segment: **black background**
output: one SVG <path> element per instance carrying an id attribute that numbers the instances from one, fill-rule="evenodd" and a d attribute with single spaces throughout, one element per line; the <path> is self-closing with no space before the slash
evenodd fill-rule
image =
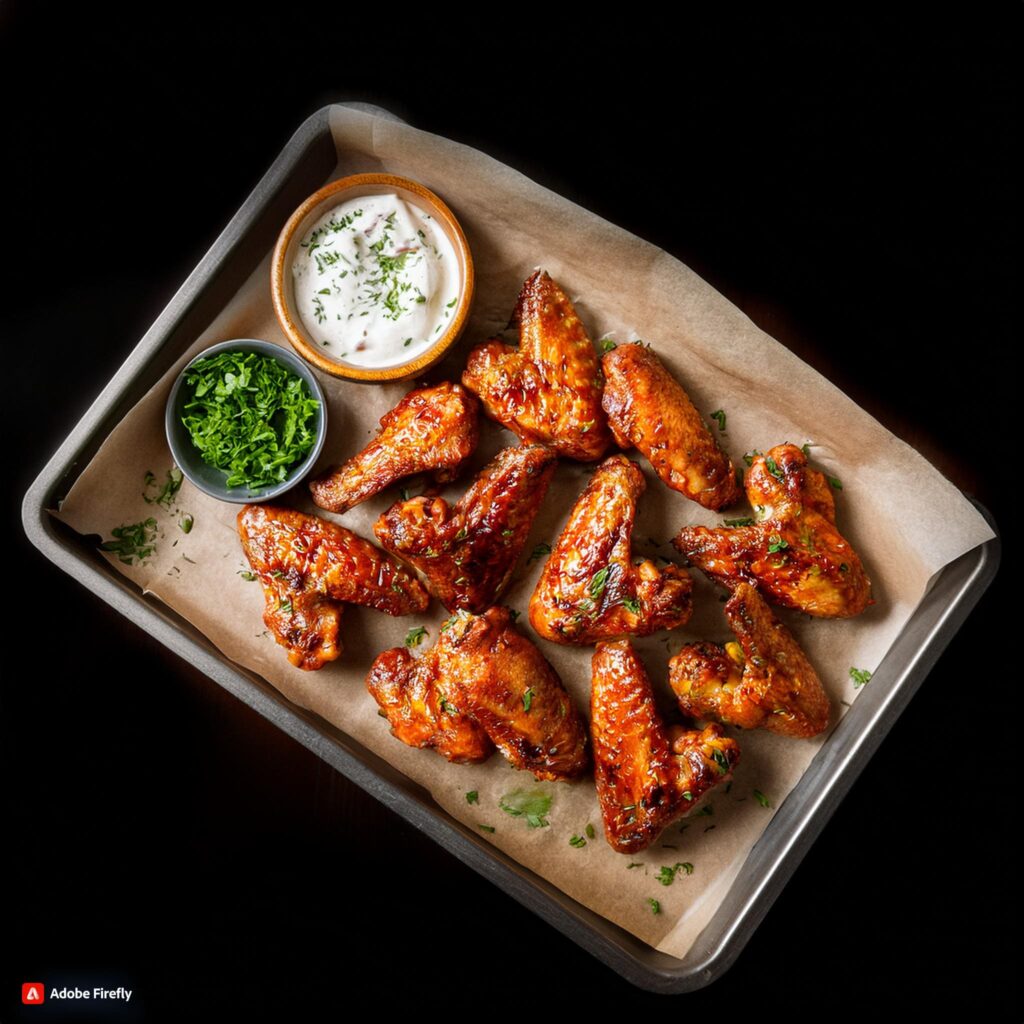
<path id="1" fill-rule="evenodd" d="M 30 482 L 178 287 L 302 120 L 332 99 L 376 101 L 421 128 L 471 144 L 675 254 L 992 510 L 1003 531 L 1012 531 L 1010 495 L 1018 439 L 1011 281 L 1018 281 L 1017 164 L 1010 144 L 1019 109 L 1019 17 L 814 21 L 657 19 L 651 9 L 603 16 L 601 32 L 549 13 L 486 13 L 495 26 L 475 39 L 457 37 L 457 20 L 424 10 L 405 29 L 396 12 L 210 16 L 128 24 L 11 3 L 0 6 L 0 69 L 8 264 L 0 313 L 7 363 L 7 535 L 14 540 L 15 570 L 8 575 L 3 714 L 6 934 L 0 1014 L 18 1019 L 21 980 L 128 984 L 145 1019 L 241 1014 L 286 1019 L 352 1010 L 357 993 L 402 1010 L 588 1012 L 620 994 L 639 1012 L 817 1011 L 840 999 L 843 1007 L 1006 1008 L 1010 990 L 1007 930 L 1014 918 L 1008 829 L 1021 795 L 1012 770 L 1010 684 L 1019 674 L 1009 618 L 1012 537 L 997 581 L 891 733 L 732 969 L 709 989 L 684 997 L 641 994 L 434 845 L 58 571 L 25 542 L 17 505 Z"/>

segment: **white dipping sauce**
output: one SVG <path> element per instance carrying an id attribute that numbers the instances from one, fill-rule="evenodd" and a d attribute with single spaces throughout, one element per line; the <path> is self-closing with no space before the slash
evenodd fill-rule
<path id="1" fill-rule="evenodd" d="M 459 296 L 459 268 L 454 248 L 434 217 L 393 194 L 367 196 L 346 201 L 322 216 L 302 239 L 292 268 L 296 309 L 308 334 L 331 358 L 356 366 L 385 367 L 408 362 L 437 341 L 453 317 Z"/>

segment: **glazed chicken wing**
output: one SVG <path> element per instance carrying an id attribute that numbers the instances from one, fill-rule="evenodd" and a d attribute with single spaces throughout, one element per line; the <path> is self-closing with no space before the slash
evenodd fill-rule
<path id="1" fill-rule="evenodd" d="M 740 496 L 735 469 L 684 390 L 651 349 L 638 342 L 616 348 L 604 355 L 601 362 L 606 382 L 602 402 L 615 441 L 623 448 L 637 447 L 650 462 L 664 483 L 707 508 L 716 510 L 733 503 Z"/>
<path id="2" fill-rule="evenodd" d="M 490 463 L 453 508 L 441 498 L 417 497 L 394 505 L 375 523 L 374 532 L 383 547 L 420 570 L 430 590 L 450 611 L 461 609 L 479 613 L 490 607 L 508 583 L 555 470 L 558 456 L 552 448 L 536 445 L 505 449 Z"/>
<path id="3" fill-rule="evenodd" d="M 472 349 L 461 382 L 481 398 L 487 414 L 514 432 L 524 443 L 542 443 L 553 447 L 562 455 L 586 462 L 601 458 L 612 442 L 601 405 L 601 377 L 597 354 L 569 298 L 545 271 L 537 270 L 523 285 L 514 316 L 520 326 L 519 348 L 494 339 Z"/>
<path id="4" fill-rule="evenodd" d="M 731 528 L 685 527 L 673 541 L 678 550 L 713 579 L 733 589 L 742 581 L 756 581 L 761 592 L 780 604 L 820 617 L 849 617 L 861 613 L 871 602 L 871 583 L 856 552 L 836 528 L 834 499 L 823 473 L 806 468 L 806 457 L 801 449 L 787 443 L 755 456 L 746 479 L 747 494 L 760 521 L 753 525 Z"/>
<path id="5" fill-rule="evenodd" d="M 647 848 L 670 822 L 684 813 L 712 787 L 727 779 L 740 758 L 737 742 L 722 735 L 717 724 L 701 730 L 667 729 L 656 707 L 652 688 L 644 667 L 628 640 L 598 644 L 592 660 L 591 726 L 596 786 L 608 843 L 619 853 L 633 853 Z"/>
<path id="6" fill-rule="evenodd" d="M 544 568 L 529 604 L 531 626 L 544 638 L 563 644 L 588 644 L 626 635 L 645 636 L 658 630 L 674 628 L 685 623 L 691 615 L 691 579 L 684 569 L 671 564 L 660 570 L 649 560 L 633 565 L 631 543 L 637 500 L 647 486 L 640 468 L 624 456 L 614 455 L 602 462 L 575 506 Z"/>
<path id="7" fill-rule="evenodd" d="M 313 671 L 342 654 L 338 634 L 342 602 L 365 605 L 395 616 L 425 610 L 430 598 L 418 580 L 371 543 L 330 522 L 289 509 L 265 505 L 245 505 L 237 517 L 239 535 L 245 555 L 263 587 L 266 605 L 264 621 L 279 643 L 288 649 L 289 660 L 296 666 Z"/>
<path id="8" fill-rule="evenodd" d="M 704 642 L 686 645 L 669 663 L 669 680 L 684 713 L 695 718 L 707 718 L 746 729 L 761 728 L 791 737 L 811 737 L 823 731 L 829 723 L 830 704 L 819 677 L 791 633 L 776 619 L 753 585 L 741 582 L 725 606 L 725 614 L 739 642 L 720 645 Z"/>
<path id="9" fill-rule="evenodd" d="M 493 742 L 514 767 L 530 771 L 540 780 L 564 780 L 580 775 L 588 765 L 585 727 L 558 675 L 534 644 L 515 630 L 508 609 L 493 607 L 480 617 L 461 611 L 449 620 L 435 646 L 418 660 L 400 648 L 382 653 L 374 663 L 366 684 L 391 724 L 394 736 L 415 747 L 433 747 L 451 760 L 478 761 L 486 757 Z"/>
<path id="10" fill-rule="evenodd" d="M 448 482 L 457 476 L 464 462 L 474 451 L 478 438 L 478 402 L 459 385 L 445 382 L 436 386 L 412 390 L 395 407 L 380 419 L 380 432 L 358 455 L 309 484 L 313 499 L 318 506 L 332 512 L 342 513 L 370 498 L 400 479 L 420 472 L 433 471 L 438 482 Z"/>

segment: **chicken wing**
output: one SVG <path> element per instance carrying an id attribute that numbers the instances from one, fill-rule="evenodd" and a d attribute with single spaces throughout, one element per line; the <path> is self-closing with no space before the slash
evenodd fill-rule
<path id="1" fill-rule="evenodd" d="M 658 475 L 666 485 L 709 509 L 717 510 L 734 502 L 740 494 L 735 469 L 679 382 L 673 377 L 654 352 L 641 342 L 616 348 L 604 355 L 602 361 L 605 383 L 602 404 L 615 440 L 621 448 L 637 447 L 651 463 Z"/>
<path id="2" fill-rule="evenodd" d="M 289 660 L 296 666 L 313 671 L 342 654 L 337 632 L 342 610 L 338 601 L 365 605 L 396 616 L 426 609 L 430 597 L 416 578 L 371 543 L 330 522 L 289 509 L 265 505 L 245 505 L 237 517 L 239 535 L 247 560 L 263 586 L 266 606 L 263 619 L 279 643 L 288 649 Z"/>
<path id="3" fill-rule="evenodd" d="M 672 543 L 711 578 L 733 589 L 742 581 L 756 581 L 762 593 L 781 604 L 820 617 L 849 617 L 861 613 L 871 602 L 871 583 L 857 554 L 835 527 L 835 501 L 823 473 L 807 468 L 806 454 L 794 445 L 784 444 L 754 457 L 746 479 L 747 494 L 760 521 L 752 525 L 732 528 L 685 527 Z"/>
<path id="4" fill-rule="evenodd" d="M 633 853 L 648 847 L 668 824 L 686 811 L 712 787 L 727 779 L 740 758 L 737 742 L 722 735 L 719 726 L 712 724 L 702 730 L 687 730 L 680 726 L 667 730 L 656 707 L 653 691 L 644 667 L 628 639 L 598 644 L 592 659 L 591 727 L 596 785 L 607 841 L 619 853 Z"/>
<path id="5" fill-rule="evenodd" d="M 669 680 L 684 713 L 695 718 L 707 718 L 746 729 L 761 728 L 790 737 L 811 737 L 823 731 L 828 725 L 831 707 L 820 679 L 791 633 L 774 616 L 753 585 L 741 582 L 725 606 L 725 614 L 739 642 L 720 645 L 704 642 L 686 645 L 669 663 Z"/>
<path id="6" fill-rule="evenodd" d="M 537 270 L 523 285 L 514 316 L 520 328 L 520 343 L 518 349 L 495 338 L 472 349 L 461 382 L 480 397 L 488 415 L 514 432 L 524 443 L 542 443 L 552 446 L 562 455 L 583 461 L 597 460 L 608 450 L 611 440 L 600 398 L 602 382 L 597 354 L 569 298 L 545 271 Z"/>
<path id="7" fill-rule="evenodd" d="M 557 455 L 552 448 L 536 445 L 504 449 L 484 470 L 454 508 L 441 498 L 419 497 L 392 505 L 375 524 L 374 532 L 383 547 L 421 571 L 430 591 L 451 611 L 463 609 L 479 613 L 490 607 L 507 585 L 527 539 L 532 524 L 547 491 L 557 463 Z"/>
<path id="8" fill-rule="evenodd" d="M 380 432 L 358 455 L 309 484 L 314 503 L 328 511 L 342 513 L 370 498 L 399 479 L 421 472 L 433 471 L 438 482 L 448 482 L 457 476 L 464 462 L 474 452 L 478 439 L 478 401 L 458 384 L 444 382 L 436 386 L 413 390 L 380 419 Z"/>
<path id="9" fill-rule="evenodd" d="M 622 455 L 612 455 L 600 465 L 575 506 L 549 558 L 530 601 L 529 616 L 533 628 L 544 638 L 563 644 L 588 644 L 627 635 L 642 636 L 684 624 L 691 616 L 691 580 L 685 569 L 671 564 L 660 570 L 649 559 L 633 566 L 631 543 L 637 500 L 647 486 L 639 467 Z"/>
<path id="10" fill-rule="evenodd" d="M 565 780 L 581 774 L 588 766 L 585 726 L 556 672 L 533 643 L 515 631 L 508 608 L 493 607 L 481 616 L 459 611 L 447 622 L 435 647 L 417 660 L 401 649 L 383 652 L 374 663 L 366 684 L 391 724 L 394 736 L 415 747 L 434 747 L 450 760 L 483 760 L 493 742 L 514 767 L 530 771 L 540 780 Z"/>

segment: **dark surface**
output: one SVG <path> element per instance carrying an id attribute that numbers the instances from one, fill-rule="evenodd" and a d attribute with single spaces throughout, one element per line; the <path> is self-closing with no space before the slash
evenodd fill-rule
<path id="1" fill-rule="evenodd" d="M 321 25 L 265 21 L 255 59 L 236 18 L 179 27 L 60 22 L 40 7 L 0 7 L 0 101 L 8 146 L 4 169 L 9 267 L 1 328 L 9 361 L 7 428 L 15 433 L 6 525 L 15 547 L 3 696 L 6 945 L 0 980 L 0 1019 L 19 1019 L 21 981 L 126 985 L 137 990 L 124 1019 L 190 1019 L 198 1012 L 291 1019 L 352 1008 L 355 994 L 419 1010 L 431 1004 L 480 1012 L 514 1001 L 546 1012 L 589 1011 L 619 993 L 638 1011 L 738 1012 L 776 1006 L 996 1008 L 1010 1005 L 1009 943 L 999 938 L 1014 920 L 1009 831 L 1018 789 L 1010 780 L 1014 657 L 1007 611 L 1016 545 L 1010 536 L 1000 577 L 911 704 L 728 975 L 702 993 L 666 999 L 637 992 L 57 571 L 24 541 L 17 506 L 30 481 L 129 352 L 304 117 L 333 98 L 377 101 L 418 126 L 476 146 L 678 256 L 985 504 L 1012 533 L 1007 484 L 1015 456 L 1016 383 L 1008 361 L 1018 220 L 1010 128 L 1019 115 L 1017 13 L 1002 23 L 656 26 L 645 37 L 622 27 L 590 47 L 549 27 L 525 48 L 507 35 L 498 53 L 456 47 L 452 68 L 425 74 L 426 59 L 389 65 L 379 41 L 353 42 L 341 20 L 336 37 Z M 396 39 L 426 56 L 446 41 Z"/>

